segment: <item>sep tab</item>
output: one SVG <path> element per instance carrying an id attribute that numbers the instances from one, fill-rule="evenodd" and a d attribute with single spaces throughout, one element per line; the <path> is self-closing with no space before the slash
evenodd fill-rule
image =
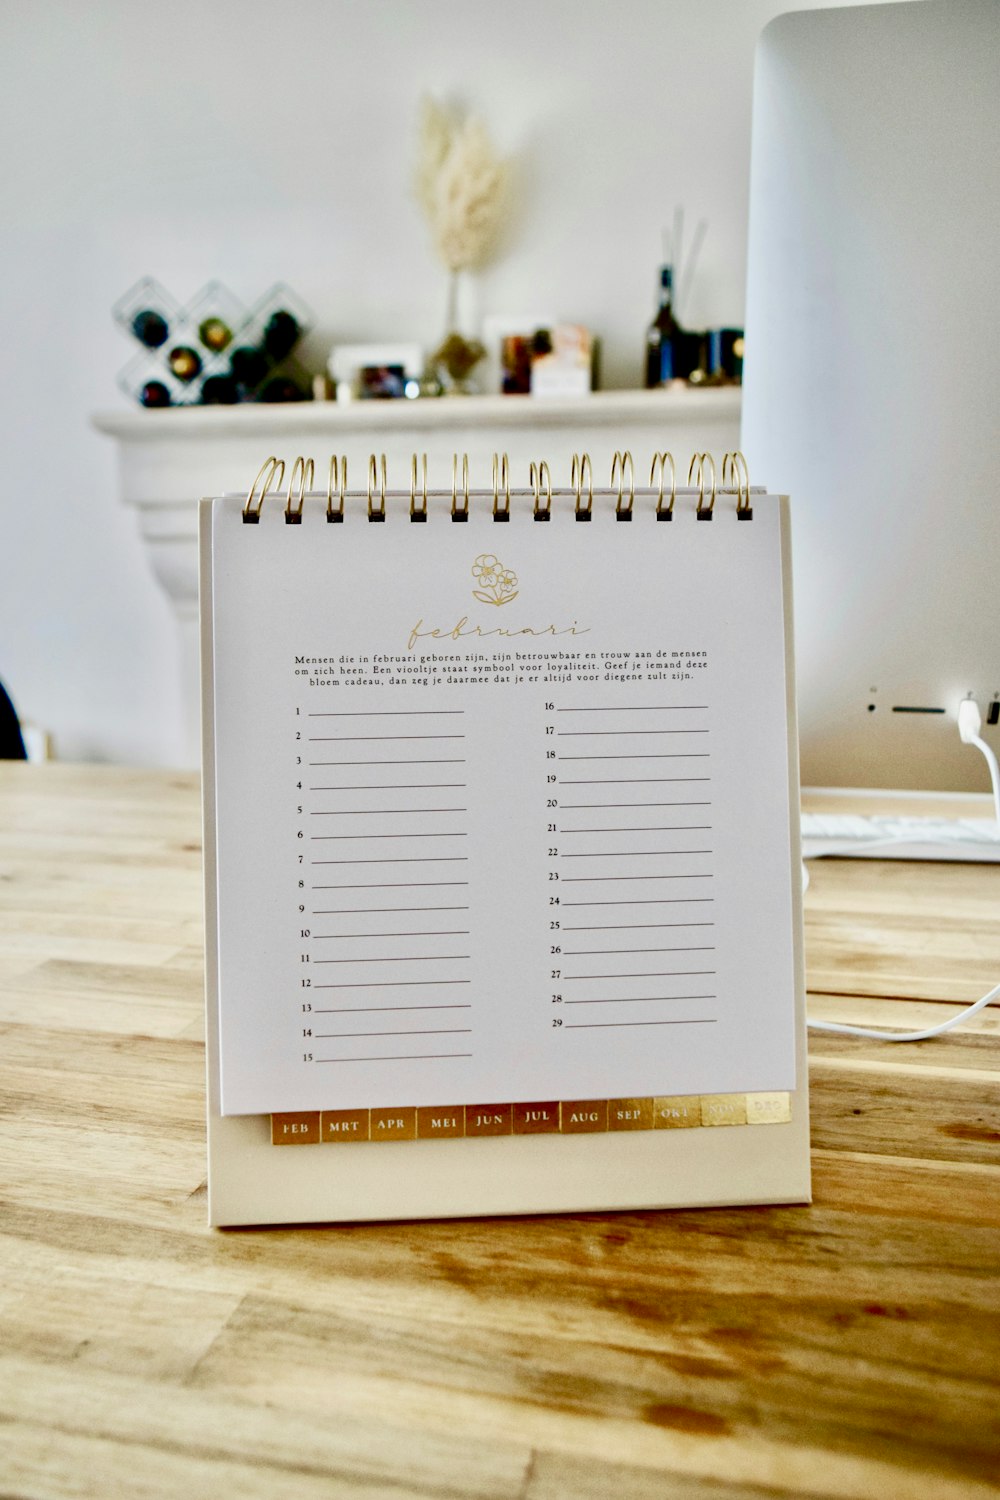
<path id="1" fill-rule="evenodd" d="M 653 1101 L 649 1098 L 635 1098 L 633 1099 L 613 1099 L 608 1101 L 608 1127 L 610 1131 L 649 1130 L 653 1128 Z"/>
<path id="2" fill-rule="evenodd" d="M 271 1139 L 273 1145 L 296 1145 L 315 1144 L 320 1141 L 320 1112 L 308 1112 L 306 1113 L 280 1113 L 271 1115 Z"/>

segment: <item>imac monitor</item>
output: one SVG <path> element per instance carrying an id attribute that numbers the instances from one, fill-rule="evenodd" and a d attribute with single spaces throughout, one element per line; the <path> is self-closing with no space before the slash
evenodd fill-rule
<path id="1" fill-rule="evenodd" d="M 753 115 L 743 442 L 752 478 L 791 495 L 797 671 L 803 780 L 805 784 L 986 791 L 990 780 L 981 754 L 960 742 L 955 716 L 960 699 L 971 695 L 980 703 L 985 741 L 1000 750 L 1000 9 L 995 0 L 927 0 L 784 15 L 765 28 L 757 54 Z"/>

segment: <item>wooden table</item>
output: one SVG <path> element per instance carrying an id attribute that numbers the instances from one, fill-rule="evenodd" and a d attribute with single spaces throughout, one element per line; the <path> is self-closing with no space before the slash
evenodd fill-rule
<path id="1" fill-rule="evenodd" d="M 932 1500 L 1000 1494 L 1000 1193 L 1000 1037 L 993 1007 L 952 1036 L 906 1048 L 814 1035 L 811 1070 L 816 1201 L 813 1206 L 224 1232 L 206 1229 L 204 1195 L 201 897 L 197 781 L 191 776 L 76 767 L 0 766 L 0 1123 L 3 1155 L 0 1305 L 0 1494 L 6 1497 L 333 1497 L 519 1500 L 719 1500 L 777 1495 Z M 1000 977 L 1000 867 L 829 861 L 814 863 L 807 901 L 807 946 L 813 1015 L 895 1025 L 939 1019 Z"/>

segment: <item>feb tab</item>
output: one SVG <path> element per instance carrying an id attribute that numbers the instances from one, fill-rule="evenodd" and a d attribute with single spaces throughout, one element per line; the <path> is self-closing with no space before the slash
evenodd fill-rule
<path id="1" fill-rule="evenodd" d="M 271 1115 L 271 1137 L 272 1145 L 298 1145 L 315 1144 L 320 1141 L 320 1112 L 307 1112 L 305 1113 L 280 1113 Z"/>

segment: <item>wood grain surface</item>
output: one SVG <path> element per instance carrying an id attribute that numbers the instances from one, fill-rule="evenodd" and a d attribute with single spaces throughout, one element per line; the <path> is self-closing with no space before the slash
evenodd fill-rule
<path id="1" fill-rule="evenodd" d="M 743 1500 L 766 1496 L 944 1500 L 1000 1494 L 1000 1012 L 992 1007 L 957 1034 L 906 1048 L 813 1034 L 811 1075 L 816 1202 L 811 1207 L 662 1212 L 219 1232 L 205 1228 L 199 798 L 194 776 L 83 767 L 0 765 L 0 1195 L 0 1497 L 261 1497 L 467 1500 Z M 1000 868 L 889 862 L 813 861 L 806 908 L 811 1014 L 892 1026 L 939 1020 L 1000 979 Z"/>

